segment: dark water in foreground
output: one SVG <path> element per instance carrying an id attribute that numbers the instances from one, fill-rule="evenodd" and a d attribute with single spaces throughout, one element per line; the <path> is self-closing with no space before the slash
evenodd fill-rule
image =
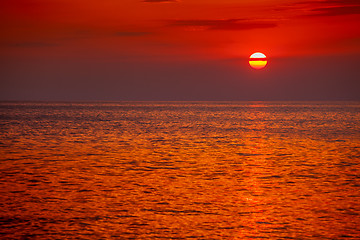
<path id="1" fill-rule="evenodd" d="M 0 103 L 0 122 L 1 126 L 0 145 L 0 238 L 39 239 L 289 239 L 360 239 L 360 103 L 349 102 L 331 103 L 254 102 L 224 103 L 219 102 L 191 103 L 122 102 L 118 103 Z"/>

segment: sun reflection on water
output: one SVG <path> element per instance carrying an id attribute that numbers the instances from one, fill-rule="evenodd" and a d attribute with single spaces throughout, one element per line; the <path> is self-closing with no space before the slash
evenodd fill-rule
<path id="1" fill-rule="evenodd" d="M 122 238 L 151 239 L 155 238 L 206 239 L 327 239 L 356 238 L 360 236 L 358 227 L 360 208 L 359 202 L 360 118 L 359 105 L 315 104 L 251 102 L 251 103 L 119 103 L 68 105 L 5 105 L 1 120 L 6 129 L 1 133 L 1 219 L 5 229 L 3 235 L 12 238 L 65 238 L 69 236 L 99 238 Z"/>

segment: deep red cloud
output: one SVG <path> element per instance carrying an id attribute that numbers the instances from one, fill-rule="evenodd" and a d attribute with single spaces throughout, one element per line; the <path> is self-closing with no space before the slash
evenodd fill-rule
<path id="1" fill-rule="evenodd" d="M 289 10 L 297 10 L 295 11 L 302 14 L 298 15 L 301 17 L 324 16 L 322 17 L 331 16 L 336 16 L 347 15 L 360 14 L 360 1 L 356 0 L 325 0 L 321 1 L 301 1 L 293 3 L 288 3 L 274 8 L 280 11 Z"/>
<path id="2" fill-rule="evenodd" d="M 177 2 L 177 0 L 145 0 L 142 2 L 155 3 L 164 3 L 173 2 Z"/>
<path id="3" fill-rule="evenodd" d="M 251 29 L 268 28 L 272 28 L 277 26 L 277 24 L 273 21 L 257 21 L 242 19 L 227 19 L 225 20 L 174 20 L 170 21 L 170 25 L 173 26 L 197 27 L 202 27 L 206 30 L 246 30 Z"/>

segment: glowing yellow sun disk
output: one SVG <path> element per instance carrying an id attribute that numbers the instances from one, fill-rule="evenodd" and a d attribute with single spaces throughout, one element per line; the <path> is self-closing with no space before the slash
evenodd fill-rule
<path id="1" fill-rule="evenodd" d="M 267 58 L 265 54 L 259 52 L 255 52 L 257 53 L 254 53 L 250 56 L 249 61 L 250 66 L 255 69 L 260 69 L 264 68 L 267 64 Z"/>

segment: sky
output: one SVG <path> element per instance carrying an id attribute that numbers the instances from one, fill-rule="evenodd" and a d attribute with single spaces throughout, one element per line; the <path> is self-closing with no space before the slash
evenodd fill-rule
<path id="1" fill-rule="evenodd" d="M 360 0 L 354 0 L 86 0 L 0 0 L 0 100 L 59 101 L 195 101 L 328 100 L 360 100 Z M 258 70 L 252 69 L 247 62 L 253 52 L 263 52 L 267 57 L 268 63 L 265 68 Z"/>

